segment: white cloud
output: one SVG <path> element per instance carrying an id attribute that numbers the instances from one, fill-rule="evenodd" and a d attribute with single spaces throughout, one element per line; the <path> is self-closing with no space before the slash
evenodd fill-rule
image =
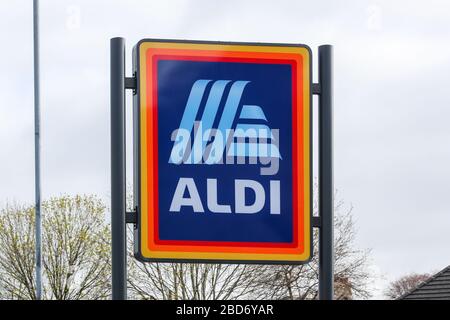
<path id="1" fill-rule="evenodd" d="M 318 45 L 328 42 L 335 45 L 336 79 L 336 185 L 342 197 L 354 205 L 360 231 L 359 247 L 373 247 L 375 265 L 390 279 L 408 271 L 429 271 L 450 263 L 446 244 L 450 241 L 447 191 L 450 187 L 450 152 L 449 99 L 447 85 L 450 81 L 450 15 L 448 2 L 396 1 L 348 1 L 345 6 L 335 1 L 303 3 L 298 1 L 105 1 L 59 1 L 41 0 L 42 17 L 42 114 L 43 188 L 45 197 L 63 193 L 94 192 L 107 199 L 109 195 L 109 37 L 126 36 L 128 47 L 128 67 L 130 71 L 132 45 L 142 38 L 165 38 L 304 43 L 309 44 L 315 53 Z M 0 37 L 7 43 L 0 52 L 0 205 L 7 200 L 33 201 L 33 122 L 31 2 L 24 0 L 0 3 Z M 131 151 L 131 134 L 127 148 Z"/>

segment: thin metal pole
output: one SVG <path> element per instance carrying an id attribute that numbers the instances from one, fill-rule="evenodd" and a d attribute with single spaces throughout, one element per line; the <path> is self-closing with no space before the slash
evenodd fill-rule
<path id="1" fill-rule="evenodd" d="M 41 269 L 42 260 L 41 251 L 42 253 L 41 232 L 41 177 L 40 154 L 40 69 L 39 60 L 40 62 L 39 53 L 39 0 L 33 0 L 33 16 L 34 62 L 34 107 L 35 129 L 35 243 L 36 285 L 36 300 L 42 300 L 42 267 Z"/>
<path id="2" fill-rule="evenodd" d="M 324 300 L 333 300 L 334 294 L 334 234 L 333 229 L 334 211 L 333 196 L 334 192 L 333 171 L 333 73 L 332 54 L 333 48 L 329 45 L 324 45 L 319 47 L 319 81 L 320 85 L 319 114 L 319 145 L 320 150 L 319 157 L 319 211 L 322 221 L 319 239 L 319 299 Z"/>
<path id="3" fill-rule="evenodd" d="M 112 300 L 126 300 L 127 296 L 126 273 L 126 200 L 125 177 L 126 162 L 125 151 L 125 40 L 122 38 L 113 38 L 111 41 L 111 145 L 111 220 L 112 242 Z"/>

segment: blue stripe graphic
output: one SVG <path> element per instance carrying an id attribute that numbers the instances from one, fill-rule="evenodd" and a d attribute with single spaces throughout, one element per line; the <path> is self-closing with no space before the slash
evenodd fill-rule
<path id="1" fill-rule="evenodd" d="M 194 145 L 197 146 L 201 146 L 201 150 L 198 148 L 194 148 L 193 155 L 193 163 L 201 163 L 203 155 L 203 151 L 206 145 L 206 141 L 203 140 L 204 133 L 211 129 L 217 114 L 218 109 L 224 93 L 226 86 L 232 81 L 223 80 L 219 80 L 214 83 L 211 89 L 205 108 L 201 121 L 201 127 L 197 133 L 195 138 Z"/>
<path id="2" fill-rule="evenodd" d="M 232 127 L 242 96 L 244 89 L 248 85 L 249 81 L 236 81 L 232 86 L 229 93 L 222 117 L 219 123 L 218 130 L 222 133 L 223 139 L 223 146 L 226 146 L 226 142 L 228 141 L 228 132 Z M 216 149 L 218 146 L 218 142 L 215 140 L 213 144 L 213 148 Z"/>
<path id="3" fill-rule="evenodd" d="M 235 131 L 231 130 L 241 101 L 244 90 L 250 81 L 236 81 L 232 85 L 226 101 L 223 113 L 216 131 L 221 134 L 222 140 L 216 135 L 211 149 L 217 154 L 223 155 L 231 132 L 233 136 L 233 140 L 228 151 L 228 156 L 243 157 L 272 157 L 281 158 L 278 147 L 271 143 L 266 143 L 268 139 L 275 140 L 271 130 L 266 124 L 250 124 L 238 123 Z M 190 145 L 190 135 L 194 128 L 202 100 L 208 85 L 213 80 L 197 80 L 191 90 L 173 147 L 169 163 L 182 163 L 186 151 Z M 191 153 L 184 163 L 191 164 L 201 164 L 207 142 L 204 135 L 212 129 L 226 88 L 231 80 L 218 80 L 213 83 L 196 133 Z M 261 107 L 256 105 L 243 105 L 239 119 L 268 121 Z M 259 140 L 256 142 L 234 141 L 243 138 Z M 219 162 L 219 157 L 217 161 L 208 159 L 215 163 Z"/>
<path id="4" fill-rule="evenodd" d="M 278 148 L 274 144 L 256 143 L 232 143 L 228 151 L 228 156 L 235 157 L 262 157 L 281 158 Z"/>
<path id="5" fill-rule="evenodd" d="M 193 129 L 196 117 L 204 94 L 207 86 L 212 80 L 197 80 L 194 84 L 191 90 L 185 109 L 179 128 L 180 133 L 179 131 L 176 137 L 175 144 L 179 143 L 183 143 L 183 145 L 180 149 L 185 151 L 187 148 L 190 141 L 187 139 L 183 139 L 183 129 L 186 132 L 191 132 Z M 180 155 L 174 155 L 172 150 L 171 156 L 168 163 L 178 163 L 175 159 L 179 159 Z M 179 141 L 182 140 L 182 142 Z"/>
<path id="6" fill-rule="evenodd" d="M 271 130 L 267 125 L 253 124 L 238 124 L 234 133 L 234 137 L 237 138 L 256 138 L 267 139 L 269 138 L 274 139 L 274 137 Z"/>
<path id="7" fill-rule="evenodd" d="M 194 124 L 200 105 L 202 99 L 207 86 L 212 80 L 197 80 L 194 84 L 191 91 L 179 128 L 189 131 L 193 129 Z"/>
<path id="8" fill-rule="evenodd" d="M 262 120 L 267 122 L 267 120 L 263 111 L 260 106 L 252 105 L 244 105 L 240 115 L 240 119 L 241 119 Z"/>

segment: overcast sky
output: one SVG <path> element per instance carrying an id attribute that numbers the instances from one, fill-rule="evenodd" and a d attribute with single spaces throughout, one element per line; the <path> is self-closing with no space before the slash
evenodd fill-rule
<path id="1" fill-rule="evenodd" d="M 41 0 L 42 38 L 42 183 L 44 198 L 62 194 L 94 193 L 109 201 L 110 197 L 109 78 L 109 38 L 117 36 L 126 37 L 129 62 L 133 45 L 142 38 L 164 38 L 255 42 L 303 43 L 311 46 L 317 63 L 317 46 L 332 43 L 335 47 L 335 183 L 340 199 L 353 206 L 358 230 L 357 245 L 361 248 L 373 248 L 373 268 L 380 277 L 375 288 L 375 297 L 379 297 L 386 282 L 406 273 L 437 271 L 450 264 L 450 99 L 449 94 L 450 72 L 450 5 L 448 1 L 264 1 L 206 1 L 200 0 L 178 1 L 97 0 L 93 1 Z M 28 0 L 0 1 L 0 162 L 0 206 L 13 201 L 32 203 L 34 199 L 32 53 L 32 1 Z"/>

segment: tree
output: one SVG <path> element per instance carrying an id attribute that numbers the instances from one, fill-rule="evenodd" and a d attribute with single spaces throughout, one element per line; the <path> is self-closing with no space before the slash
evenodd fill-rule
<path id="1" fill-rule="evenodd" d="M 137 299 L 190 300 L 234 300 L 249 297 L 254 290 L 253 276 L 255 271 L 255 266 L 243 265 L 197 264 L 165 264 L 159 263 L 145 264 L 132 260 L 134 265 L 133 272 L 129 272 L 129 284 L 132 297 Z"/>
<path id="2" fill-rule="evenodd" d="M 130 298 L 143 299 L 195 299 L 199 300 L 216 299 L 220 300 L 249 299 L 317 299 L 318 273 L 317 232 L 314 236 L 315 255 L 309 264 L 300 266 L 269 266 L 202 264 L 164 264 L 160 263 L 144 264 L 132 258 L 128 259 L 129 267 L 128 283 Z M 64 196 L 51 199 L 43 203 L 43 273 L 44 295 L 45 299 L 103 299 L 110 297 L 110 237 L 109 226 L 105 224 L 105 207 L 101 200 L 93 196 Z M 9 299 L 35 299 L 34 248 L 34 208 L 15 205 L 9 205 L 0 212 L 0 294 L 0 298 Z M 341 201 L 336 207 L 335 227 L 336 277 L 339 281 L 339 292 L 350 292 L 357 297 L 369 297 L 367 286 L 371 276 L 366 268 L 368 260 L 369 251 L 356 249 L 353 242 L 355 231 L 351 210 L 343 211 Z M 132 248 L 131 232 L 129 232 L 129 256 Z M 342 297 L 337 293 L 337 298 L 348 298 L 348 295 Z"/>
<path id="3" fill-rule="evenodd" d="M 390 283 L 385 292 L 385 295 L 390 299 L 395 300 L 408 293 L 430 278 L 431 275 L 426 273 L 424 274 L 412 273 L 407 275 L 403 276 L 396 280 Z"/>
<path id="4" fill-rule="evenodd" d="M 93 196 L 63 196 L 45 201 L 42 206 L 43 220 L 43 250 L 42 254 L 43 264 L 43 293 L 45 299 L 69 300 L 86 299 L 102 299 L 110 297 L 110 236 L 109 229 L 105 222 L 105 207 L 101 200 Z M 27 207 L 16 205 L 9 205 L 0 212 L 0 278 L 0 292 L 1 298 L 12 299 L 35 299 L 35 269 L 34 252 L 35 248 L 34 231 L 34 207 Z"/>
<path id="5" fill-rule="evenodd" d="M 335 262 L 334 266 L 335 270 L 335 299 L 366 298 L 370 297 L 369 285 L 371 280 L 371 274 L 368 268 L 370 254 L 370 250 L 363 250 L 356 248 L 354 242 L 356 234 L 355 225 L 352 213 L 352 207 L 345 209 L 344 202 L 340 201 L 335 206 L 335 215 L 334 219 L 335 233 L 334 245 L 335 253 Z M 265 299 L 278 299 L 295 300 L 318 299 L 318 231 L 314 230 L 313 240 L 314 256 L 309 264 L 295 266 L 291 265 L 281 266 L 267 266 L 261 269 L 255 281 L 260 284 L 260 289 L 259 296 Z M 317 203 L 314 209 L 317 212 Z"/>
<path id="6" fill-rule="evenodd" d="M 143 264 L 129 258 L 130 264 L 129 286 L 132 297 L 142 299 L 238 299 L 242 298 L 257 299 L 316 299 L 318 295 L 318 233 L 314 231 L 314 256 L 309 264 L 297 266 L 288 265 L 282 266 L 223 265 L 167 264 Z M 338 281 L 336 285 L 336 298 L 346 299 L 349 295 L 343 295 L 342 292 L 351 292 L 356 298 L 368 298 L 370 294 L 368 287 L 371 279 L 371 275 L 367 268 L 370 251 L 355 249 L 354 242 L 356 232 L 351 208 L 345 210 L 343 201 L 336 204 L 335 227 L 335 276 Z"/>

